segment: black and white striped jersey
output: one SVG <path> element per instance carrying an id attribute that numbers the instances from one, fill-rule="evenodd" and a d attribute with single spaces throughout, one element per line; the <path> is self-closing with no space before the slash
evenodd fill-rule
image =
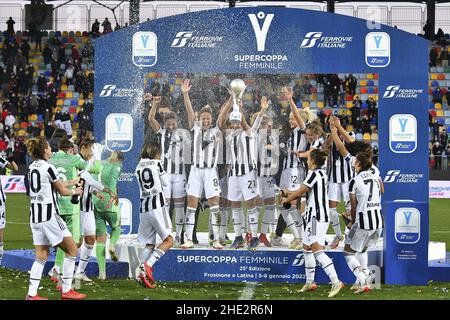
<path id="1" fill-rule="evenodd" d="M 164 188 L 168 187 L 169 183 L 166 176 L 166 173 L 163 167 L 161 160 L 149 159 L 141 159 L 135 171 L 140 188 L 140 213 L 147 212 L 159 208 L 164 207 L 166 203 L 164 195 Z"/>
<path id="2" fill-rule="evenodd" d="M 350 181 L 354 176 L 354 171 L 348 161 L 345 161 L 344 157 L 341 155 L 334 143 L 331 143 L 330 150 L 327 163 L 327 170 L 328 178 L 331 183 L 342 183 Z M 348 134 L 352 137 L 355 136 L 353 132 L 351 132 Z"/>
<path id="3" fill-rule="evenodd" d="M 157 133 L 159 136 L 162 153 L 163 166 L 166 172 L 170 174 L 185 174 L 185 164 L 190 163 L 191 149 L 190 151 L 191 143 L 191 139 L 190 134 L 187 130 L 183 129 L 177 129 L 173 131 L 168 130 L 160 126 L 160 129 Z"/>
<path id="4" fill-rule="evenodd" d="M 57 193 L 53 185 L 54 182 L 58 181 L 57 170 L 53 165 L 43 160 L 36 160 L 30 164 L 27 172 L 29 184 L 30 200 L 30 219 L 32 223 L 39 223 L 49 221 L 53 214 L 59 214 L 59 210 L 57 202 Z"/>
<path id="5" fill-rule="evenodd" d="M 349 194 L 355 194 L 357 203 L 356 208 L 356 217 L 355 222 L 358 223 L 360 228 L 366 230 L 375 230 L 383 227 L 383 221 L 381 213 L 381 190 L 379 178 L 374 175 L 369 168 L 369 170 L 360 172 L 349 182 Z"/>
<path id="6" fill-rule="evenodd" d="M 92 197 L 93 191 L 96 190 L 102 191 L 104 189 L 104 185 L 100 182 L 94 179 L 90 173 L 85 170 L 81 170 L 78 175 L 80 178 L 84 180 L 83 189 L 83 193 L 80 199 L 80 210 L 84 212 L 88 212 L 94 210 L 93 206 Z"/>
<path id="7" fill-rule="evenodd" d="M 257 177 L 270 177 L 275 175 L 278 171 L 279 160 L 280 156 L 279 141 L 279 137 L 278 130 L 259 130 L 257 137 Z"/>
<path id="8" fill-rule="evenodd" d="M 345 157 L 344 159 L 349 163 L 350 163 L 352 170 L 355 171 L 355 165 L 356 157 L 352 156 L 349 152 Z M 380 178 L 380 172 L 378 168 L 373 164 L 372 165 L 370 169 L 369 169 L 374 176 L 378 178 Z"/>
<path id="9" fill-rule="evenodd" d="M 0 206 L 4 206 L 5 204 L 6 199 L 6 195 L 5 194 L 1 182 L 0 184 Z M 10 163 L 7 160 L 0 156 L 0 168 L 5 168 L 8 163 Z"/>
<path id="10" fill-rule="evenodd" d="M 286 143 L 287 154 L 284 160 L 283 165 L 283 169 L 291 168 L 295 168 L 303 165 L 300 159 L 294 152 L 298 152 L 305 151 L 307 146 L 307 141 L 306 137 L 305 128 L 296 127 L 293 130 Z"/>
<path id="11" fill-rule="evenodd" d="M 315 140 L 311 143 L 309 144 L 309 148 L 306 149 L 308 149 L 312 148 L 316 149 L 321 150 L 323 145 L 325 141 L 323 137 L 319 137 L 319 138 Z"/>
<path id="12" fill-rule="evenodd" d="M 195 121 L 192 129 L 193 133 L 193 138 L 192 142 L 193 146 L 192 151 L 192 166 L 199 168 L 212 168 L 216 167 L 218 162 L 219 156 L 220 141 L 222 137 L 221 130 L 216 126 L 211 128 L 207 130 L 203 130 L 200 121 Z"/>
<path id="13" fill-rule="evenodd" d="M 230 162 L 231 166 L 229 172 L 229 176 L 239 176 L 244 175 L 250 172 L 256 168 L 256 156 L 255 154 L 256 132 L 251 129 L 249 133 L 241 129 L 239 130 L 226 130 L 226 143 L 229 144 L 228 150 L 227 157 L 230 157 Z"/>
<path id="14" fill-rule="evenodd" d="M 302 183 L 310 189 L 308 193 L 306 215 L 307 213 L 307 222 L 311 221 L 312 217 L 315 217 L 318 222 L 329 222 L 329 205 L 327 187 L 328 181 L 327 176 L 325 170 L 319 168 L 314 169 L 316 170 L 310 170 Z"/>

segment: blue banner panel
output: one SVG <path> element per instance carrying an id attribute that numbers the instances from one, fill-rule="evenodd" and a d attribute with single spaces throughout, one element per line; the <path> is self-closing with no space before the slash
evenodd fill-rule
<path id="1" fill-rule="evenodd" d="M 384 242 L 384 248 L 385 284 L 414 285 L 426 285 L 429 279 L 428 258 L 428 244 L 429 236 L 428 225 L 429 221 L 428 210 L 428 203 L 420 202 L 408 202 L 401 201 L 397 202 L 386 202 L 383 207 L 385 218 L 385 224 L 384 237 L 392 240 Z"/>
<path id="2" fill-rule="evenodd" d="M 175 249 L 169 251 L 158 263 L 155 267 L 154 272 L 155 279 L 159 281 L 228 282 L 240 282 L 238 281 L 301 283 L 305 283 L 304 255 L 302 251 L 289 250 L 279 251 L 268 250 L 264 251 L 232 250 L 185 250 Z M 346 263 L 342 252 L 327 251 L 327 255 L 332 259 L 340 280 L 348 284 L 355 283 L 355 277 Z M 376 251 L 369 251 L 369 267 L 375 274 L 380 275 L 382 259 L 381 249 Z M 317 265 L 315 277 L 317 283 L 326 284 L 330 281 L 321 267 Z"/>

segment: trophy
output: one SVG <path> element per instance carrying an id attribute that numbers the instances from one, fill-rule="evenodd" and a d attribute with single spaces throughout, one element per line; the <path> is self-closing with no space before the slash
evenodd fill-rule
<path id="1" fill-rule="evenodd" d="M 233 109 L 229 117 L 230 123 L 235 124 L 237 123 L 241 123 L 241 116 L 239 104 L 241 100 L 243 94 L 246 88 L 246 86 L 243 80 L 241 79 L 234 79 L 230 84 L 230 88 L 233 99 Z"/>

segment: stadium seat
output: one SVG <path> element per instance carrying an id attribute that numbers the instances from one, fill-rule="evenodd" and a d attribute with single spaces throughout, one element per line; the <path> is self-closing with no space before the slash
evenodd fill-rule
<path id="1" fill-rule="evenodd" d="M 61 92 L 58 94 L 58 98 L 63 99 L 66 97 L 66 93 L 65 92 Z"/>
<path id="2" fill-rule="evenodd" d="M 28 122 L 25 121 L 20 123 L 20 128 L 22 129 L 26 129 L 28 126 Z"/>
<path id="3" fill-rule="evenodd" d="M 438 74 L 437 79 L 440 80 L 445 80 L 446 78 L 444 74 Z"/>
<path id="4" fill-rule="evenodd" d="M 72 99 L 71 102 L 71 106 L 72 106 L 76 107 L 78 103 L 79 102 L 75 99 Z"/>
<path id="5" fill-rule="evenodd" d="M 60 90 L 63 91 L 67 91 L 68 90 L 68 86 L 66 85 L 62 85 Z"/>
<path id="6" fill-rule="evenodd" d="M 76 107 L 70 107 L 69 109 L 69 113 L 76 113 Z"/>
<path id="7" fill-rule="evenodd" d="M 25 136 L 23 137 L 27 136 L 27 131 L 22 129 L 18 131 L 17 136 Z"/>
<path id="8" fill-rule="evenodd" d="M 58 99 L 57 102 L 57 106 L 60 106 L 64 105 L 64 100 L 62 99 Z"/>
<path id="9" fill-rule="evenodd" d="M 367 86 L 374 86 L 375 85 L 374 81 L 370 80 L 368 81 L 367 82 Z"/>
<path id="10" fill-rule="evenodd" d="M 309 101 L 303 101 L 302 106 L 304 108 L 309 108 L 310 106 L 310 105 Z"/>
<path id="11" fill-rule="evenodd" d="M 437 81 L 432 81 L 431 86 L 432 87 L 438 87 L 439 86 L 439 82 Z"/>
<path id="12" fill-rule="evenodd" d="M 85 101 L 83 100 L 85 99 L 78 99 L 78 105 L 81 106 L 83 105 Z"/>
<path id="13" fill-rule="evenodd" d="M 371 140 L 378 140 L 378 134 L 376 133 L 372 133 L 371 136 Z"/>
<path id="14" fill-rule="evenodd" d="M 30 115 L 28 120 L 32 122 L 37 121 L 38 117 L 37 114 L 33 114 L 31 115 Z"/>
<path id="15" fill-rule="evenodd" d="M 436 116 L 439 117 L 443 117 L 444 115 L 443 111 L 441 110 L 437 110 L 436 112 Z"/>
<path id="16" fill-rule="evenodd" d="M 367 86 L 367 81 L 365 80 L 361 80 L 359 83 L 360 86 Z"/>
<path id="17" fill-rule="evenodd" d="M 81 31 L 76 31 L 75 36 L 77 37 L 81 37 L 82 35 Z"/>
<path id="18" fill-rule="evenodd" d="M 61 106 L 58 106 L 54 108 L 54 112 L 56 113 L 57 112 L 61 112 L 62 110 Z"/>
<path id="19" fill-rule="evenodd" d="M 71 100 L 70 99 L 66 99 L 65 98 L 64 103 L 65 108 L 66 106 L 70 106 L 71 104 Z"/>
<path id="20" fill-rule="evenodd" d="M 363 135 L 360 133 L 356 133 L 356 139 L 359 140 L 363 140 Z"/>
<path id="21" fill-rule="evenodd" d="M 441 103 L 436 103 L 435 102 L 434 107 L 436 110 L 441 110 L 442 108 L 442 107 Z"/>
<path id="22" fill-rule="evenodd" d="M 445 123 L 446 125 L 450 125 L 450 118 L 445 118 Z"/>
<path id="23" fill-rule="evenodd" d="M 369 73 L 368 75 L 367 73 L 367 79 L 373 79 L 373 74 Z"/>
<path id="24" fill-rule="evenodd" d="M 437 120 L 438 124 L 444 125 L 445 122 L 443 118 L 438 118 Z"/>
<path id="25" fill-rule="evenodd" d="M 13 129 L 16 130 L 20 129 L 20 123 L 14 123 L 13 125 Z"/>
<path id="26" fill-rule="evenodd" d="M 369 133 L 365 133 L 363 136 L 363 138 L 366 142 L 367 141 L 371 140 L 371 135 Z"/>
<path id="27" fill-rule="evenodd" d="M 437 80 L 438 78 L 436 73 L 432 73 L 430 76 L 430 79 L 433 80 Z"/>
<path id="28" fill-rule="evenodd" d="M 59 38 L 60 36 L 61 38 L 61 32 L 60 31 L 56 31 L 54 34 L 54 36 Z"/>
<path id="29" fill-rule="evenodd" d="M 63 31 L 62 34 L 62 36 L 66 37 L 70 35 L 69 34 L 67 31 Z"/>
<path id="30" fill-rule="evenodd" d="M 367 94 L 368 93 L 368 89 L 366 87 L 362 87 L 361 90 L 361 94 Z"/>
<path id="31" fill-rule="evenodd" d="M 73 92 L 71 91 L 67 91 L 66 94 L 66 98 L 72 99 L 73 97 Z"/>

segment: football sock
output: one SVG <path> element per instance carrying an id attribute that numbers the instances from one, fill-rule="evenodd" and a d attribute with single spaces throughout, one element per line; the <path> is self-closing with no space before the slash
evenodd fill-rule
<path id="1" fill-rule="evenodd" d="M 60 275 L 62 274 L 62 270 L 63 262 L 65 255 L 65 253 L 62 249 L 58 248 L 56 253 L 55 262 L 55 266 L 54 266 L 58 274 Z"/>
<path id="2" fill-rule="evenodd" d="M 278 217 L 280 213 L 278 207 L 274 205 L 273 208 L 273 216 L 272 221 L 270 227 L 270 231 L 271 233 L 275 233 L 276 228 L 278 221 Z"/>
<path id="3" fill-rule="evenodd" d="M 312 252 L 313 251 L 306 251 L 305 249 L 304 253 L 305 263 L 306 283 L 309 284 L 313 283 L 314 281 L 315 276 L 316 260 Z"/>
<path id="4" fill-rule="evenodd" d="M 68 292 L 71 288 L 75 265 L 76 259 L 76 257 L 67 256 L 64 258 L 63 265 L 63 274 L 62 278 L 63 282 L 62 291 L 64 293 Z"/>
<path id="5" fill-rule="evenodd" d="M 184 239 L 187 240 L 188 240 L 192 241 L 193 237 L 193 233 L 195 222 L 195 217 L 196 209 L 194 208 L 187 207 L 187 209 L 185 221 L 185 225 L 187 236 L 188 239 Z"/>
<path id="6" fill-rule="evenodd" d="M 248 223 L 250 230 L 251 234 L 252 232 L 252 237 L 257 237 L 258 229 L 258 220 L 259 212 L 257 208 L 256 207 L 248 209 Z"/>
<path id="7" fill-rule="evenodd" d="M 234 228 L 235 236 L 236 237 L 242 236 L 242 219 L 241 221 L 242 215 L 242 208 L 232 208 L 233 227 Z"/>
<path id="8" fill-rule="evenodd" d="M 248 228 L 247 221 L 243 208 L 240 212 L 241 218 L 240 216 L 241 226 L 241 230 L 242 228 L 241 234 L 243 234 L 247 232 L 248 232 L 249 229 Z"/>
<path id="9" fill-rule="evenodd" d="M 106 270 L 106 265 L 105 258 L 106 260 L 105 253 L 105 243 L 98 243 L 97 241 L 96 248 L 96 256 L 98 264 L 99 270 L 99 272 L 105 272 Z"/>
<path id="10" fill-rule="evenodd" d="M 300 214 L 298 210 L 295 207 L 293 210 L 292 208 L 289 212 L 292 217 L 294 221 L 295 227 L 299 236 L 298 238 L 301 239 L 303 238 L 303 219 Z"/>
<path id="11" fill-rule="evenodd" d="M 165 253 L 164 251 L 158 248 L 157 248 L 155 249 L 154 249 L 150 257 L 146 262 L 147 265 L 151 267 L 153 267 L 154 264 L 159 261 L 159 260 Z"/>
<path id="12" fill-rule="evenodd" d="M 4 250 L 4 246 L 3 242 L 0 242 L 0 267 L 2 263 L 2 259 Z"/>
<path id="13" fill-rule="evenodd" d="M 220 239 L 224 239 L 226 238 L 228 217 L 228 208 L 226 207 L 220 207 L 220 220 L 219 237 Z"/>
<path id="14" fill-rule="evenodd" d="M 184 208 L 184 204 L 182 203 L 175 203 L 174 208 L 175 206 L 175 212 L 176 232 L 176 237 L 180 237 L 184 225 L 185 215 Z"/>
<path id="15" fill-rule="evenodd" d="M 115 247 L 120 237 L 121 233 L 121 228 L 120 226 L 116 226 L 111 230 L 110 241 L 110 247 Z"/>
<path id="16" fill-rule="evenodd" d="M 210 207 L 210 220 L 213 236 L 214 241 L 220 240 L 219 239 L 219 231 L 220 223 L 219 225 L 220 217 L 220 213 L 219 206 L 215 205 Z"/>
<path id="17" fill-rule="evenodd" d="M 332 261 L 327 255 L 325 252 L 321 250 L 314 253 L 314 256 L 318 263 L 319 262 L 322 268 L 330 279 L 330 281 L 334 284 L 338 283 L 339 281 Z"/>
<path id="18" fill-rule="evenodd" d="M 92 254 L 93 248 L 95 246 L 86 244 L 86 242 L 83 242 L 83 245 L 81 246 L 80 253 L 80 258 L 76 273 L 84 273 L 85 271 L 85 269 L 89 261 L 89 259 Z"/>
<path id="19" fill-rule="evenodd" d="M 337 237 L 341 238 L 342 236 L 340 225 L 339 215 L 336 208 L 330 208 L 330 220 L 334 231 Z"/>
<path id="20" fill-rule="evenodd" d="M 281 211 L 281 214 L 286 224 L 286 227 L 289 228 L 289 229 L 294 236 L 294 238 L 299 238 L 299 235 L 295 226 L 294 220 L 289 211 L 283 208 Z"/>
<path id="21" fill-rule="evenodd" d="M 261 228 L 261 233 L 266 234 L 268 234 L 270 231 L 271 224 L 273 223 L 274 210 L 274 206 L 272 205 L 267 205 L 266 207 L 265 205 L 265 210 L 262 221 Z"/>
<path id="22" fill-rule="evenodd" d="M 139 260 L 141 264 L 145 263 L 150 257 L 152 253 L 153 249 L 149 248 L 150 247 L 145 246 L 141 253 L 139 257 Z"/>
<path id="23" fill-rule="evenodd" d="M 35 259 L 32 266 L 30 274 L 30 282 L 28 291 L 28 295 L 34 297 L 37 293 L 37 292 L 42 275 L 43 270 L 46 262 L 45 260 Z"/>
<path id="24" fill-rule="evenodd" d="M 364 285 L 366 284 L 364 271 L 363 272 L 360 264 L 356 258 L 354 254 L 348 253 L 346 252 L 344 256 L 348 266 L 357 279 L 357 280 L 360 285 Z"/>

